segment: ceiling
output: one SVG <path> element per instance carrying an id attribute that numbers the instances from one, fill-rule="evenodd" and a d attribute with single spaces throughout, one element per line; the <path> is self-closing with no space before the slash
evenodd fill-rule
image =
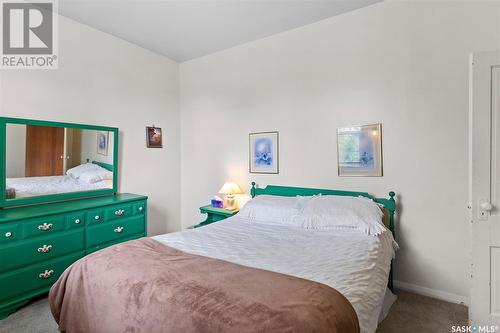
<path id="1" fill-rule="evenodd" d="M 168 57 L 178 62 L 182 62 L 265 37 L 376 3 L 383 0 L 195 0 L 59 0 L 59 13 L 67 17 Z"/>

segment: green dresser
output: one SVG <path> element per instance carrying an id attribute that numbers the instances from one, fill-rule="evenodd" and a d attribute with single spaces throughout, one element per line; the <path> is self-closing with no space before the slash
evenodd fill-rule
<path id="1" fill-rule="evenodd" d="M 0 210 L 0 320 L 27 302 L 30 298 L 46 292 L 68 266 L 83 256 L 111 245 L 145 236 L 147 221 L 147 197 L 133 194 L 119 194 L 110 196 L 106 196 L 62 202 Z"/>

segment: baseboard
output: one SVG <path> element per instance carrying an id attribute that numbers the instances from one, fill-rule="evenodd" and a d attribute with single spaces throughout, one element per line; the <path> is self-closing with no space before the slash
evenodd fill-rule
<path id="1" fill-rule="evenodd" d="M 468 305 L 469 303 L 469 297 L 461 295 L 455 294 L 433 289 L 395 280 L 394 283 L 395 288 L 401 290 L 408 291 L 425 296 L 453 303 Z"/>

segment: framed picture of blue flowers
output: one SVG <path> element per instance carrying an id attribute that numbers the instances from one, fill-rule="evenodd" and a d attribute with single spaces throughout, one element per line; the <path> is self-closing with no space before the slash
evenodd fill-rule
<path id="1" fill-rule="evenodd" d="M 97 152 L 98 154 L 108 156 L 108 152 L 109 132 L 105 131 L 97 131 Z"/>
<path id="2" fill-rule="evenodd" d="M 382 163 L 382 128 L 381 124 L 357 126 L 339 128 L 337 131 L 338 157 L 338 176 L 368 176 L 379 177 L 383 176 Z"/>
<path id="3" fill-rule="evenodd" d="M 258 133 L 249 133 L 249 173 L 279 174 L 279 132 L 260 132 Z"/>

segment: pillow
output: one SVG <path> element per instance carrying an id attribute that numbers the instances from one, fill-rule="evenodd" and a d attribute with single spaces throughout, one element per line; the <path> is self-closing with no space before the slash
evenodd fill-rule
<path id="1" fill-rule="evenodd" d="M 96 170 L 100 168 L 102 168 L 101 167 L 93 163 L 86 163 L 77 166 L 73 168 L 67 170 L 66 174 L 71 176 L 76 179 L 78 179 L 81 175 L 83 173 L 90 170 Z"/>
<path id="2" fill-rule="evenodd" d="M 289 197 L 266 195 L 259 195 L 245 204 L 245 205 L 239 212 L 239 217 L 247 218 L 253 220 L 259 221 L 284 223 L 291 222 L 300 216 L 305 201 L 304 197 Z"/>
<path id="3" fill-rule="evenodd" d="M 89 170 L 87 171 L 82 173 L 78 179 L 81 181 L 89 183 L 96 183 L 105 180 L 112 180 L 113 178 L 113 174 L 112 172 L 100 167 L 101 168 L 93 170 Z"/>
<path id="4" fill-rule="evenodd" d="M 302 227 L 314 229 L 338 229 L 347 228 L 360 230 L 369 235 L 378 235 L 386 230 L 382 220 L 383 213 L 378 205 L 371 199 L 364 197 L 336 196 L 332 195 L 323 195 L 314 197 L 307 201 L 302 211 L 302 215 L 300 219 L 296 220 Z"/>

